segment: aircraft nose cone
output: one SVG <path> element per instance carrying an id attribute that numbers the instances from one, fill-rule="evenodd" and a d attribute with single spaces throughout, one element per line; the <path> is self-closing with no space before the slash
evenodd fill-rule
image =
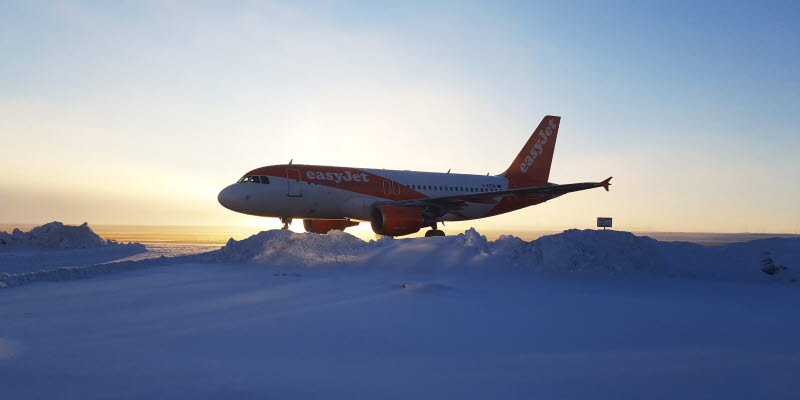
<path id="1" fill-rule="evenodd" d="M 235 198 L 232 186 L 228 186 L 221 191 L 218 195 L 218 202 L 223 206 L 228 209 L 235 211 Z"/>

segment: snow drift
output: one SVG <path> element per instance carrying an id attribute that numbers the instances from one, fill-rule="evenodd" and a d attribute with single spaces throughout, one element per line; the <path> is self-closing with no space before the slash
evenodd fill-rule
<path id="1" fill-rule="evenodd" d="M 771 238 L 711 247 L 685 242 L 664 242 L 622 231 L 570 230 L 528 242 L 513 236 L 503 236 L 491 242 L 472 228 L 461 234 L 445 237 L 397 239 L 387 238 L 366 242 L 345 232 L 333 231 L 326 235 L 278 230 L 264 231 L 243 240 L 231 240 L 218 250 L 200 254 L 175 257 L 164 257 L 154 260 L 128 261 L 39 271 L 32 269 L 18 272 L 0 270 L 0 287 L 15 286 L 38 281 L 55 281 L 84 278 L 106 273 L 188 263 L 210 263 L 261 264 L 285 267 L 310 267 L 339 266 L 367 268 L 384 271 L 464 272 L 545 273 L 577 273 L 606 275 L 633 274 L 721 280 L 780 282 L 800 282 L 800 238 Z M 774 275 L 768 275 L 762 269 L 766 263 L 775 266 Z M 38 251 L 31 254 L 51 253 Z M 0 265 L 4 259 L 0 253 Z"/>
<path id="2" fill-rule="evenodd" d="M 467 267 L 504 268 L 513 267 L 540 272 L 587 272 L 611 274 L 624 273 L 649 273 L 668 276 L 734 280 L 800 280 L 800 238 L 775 238 L 711 247 L 685 242 L 661 242 L 645 236 L 637 236 L 628 232 L 605 230 L 570 230 L 528 242 L 512 236 L 503 236 L 495 241 L 489 241 L 475 230 L 471 229 L 461 234 L 447 237 L 400 239 L 383 238 L 377 241 L 365 242 L 352 235 L 337 230 L 325 235 L 275 230 L 262 232 L 242 241 L 230 240 L 222 249 L 207 254 L 207 261 L 307 266 L 334 263 L 345 263 L 374 266 L 435 269 Z M 785 268 L 770 276 L 760 270 L 766 260 Z"/>
<path id="3" fill-rule="evenodd" d="M 93 232 L 86 223 L 80 226 L 67 226 L 59 222 L 52 222 L 25 232 L 16 229 L 10 234 L 0 231 L 0 279 L 16 274 L 21 274 L 64 267 L 73 267 L 88 266 L 117 260 L 148 251 L 144 245 L 136 243 L 124 244 L 102 238 Z"/>
<path id="4" fill-rule="evenodd" d="M 31 229 L 28 233 L 15 228 L 12 233 L 0 232 L 0 249 L 11 250 L 25 249 L 54 250 L 81 249 L 117 246 L 121 244 L 111 240 L 106 240 L 94 233 L 87 223 L 77 226 L 69 226 L 56 221 Z"/>
<path id="5" fill-rule="evenodd" d="M 261 232 L 239 242 L 231 238 L 223 248 L 210 254 L 213 261 L 280 264 L 296 264 L 307 265 L 340 262 L 352 262 L 360 260 L 369 249 L 375 247 L 375 241 L 366 242 L 350 234 L 340 231 L 333 231 L 325 235 L 298 233 L 287 230 L 272 230 Z"/>

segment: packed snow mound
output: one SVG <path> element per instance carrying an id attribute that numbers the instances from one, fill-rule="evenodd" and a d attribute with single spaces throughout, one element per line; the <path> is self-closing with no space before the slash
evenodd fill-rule
<path id="1" fill-rule="evenodd" d="M 334 230 L 325 235 L 310 233 L 297 233 L 287 230 L 272 230 L 261 232 L 246 239 L 238 241 L 231 239 L 219 250 L 209 253 L 210 258 L 216 261 L 233 262 L 308 265 L 317 264 L 351 262 L 359 260 L 370 248 L 375 247 L 375 242 L 366 242 L 350 234 L 340 231 Z"/>
<path id="2" fill-rule="evenodd" d="M 0 232 L 0 249 L 45 249 L 52 250 L 83 249 L 116 246 L 120 243 L 101 238 L 85 223 L 79 226 L 69 226 L 59 222 L 52 222 L 33 228 L 28 233 L 15 228 L 11 234 L 4 232 Z"/>
<path id="3" fill-rule="evenodd" d="M 628 232 L 614 231 L 579 230 L 572 229 L 559 234 L 544 236 L 532 242 L 526 242 L 512 236 L 504 236 L 491 243 L 490 253 L 499 255 L 516 262 L 530 265 L 538 269 L 553 269 L 563 271 L 607 271 L 611 272 L 658 269 L 665 266 L 663 254 L 665 250 L 673 249 L 679 252 L 686 252 L 702 246 L 689 243 L 675 242 L 660 242 L 648 237 L 640 237 Z"/>
<path id="4" fill-rule="evenodd" d="M 569 230 L 562 233 L 545 236 L 531 242 L 526 242 L 512 236 L 504 236 L 493 242 L 487 243 L 487 253 L 504 258 L 516 264 L 528 266 L 538 271 L 553 271 L 576 272 L 584 271 L 618 273 L 623 272 L 644 272 L 679 277 L 692 277 L 712 279 L 757 280 L 800 280 L 800 239 L 774 238 L 711 247 L 685 242 L 662 242 L 646 236 L 637 236 L 629 232 L 606 230 Z M 768 259 L 777 266 L 788 266 L 771 277 L 761 270 Z M 787 268 L 792 264 L 796 268 Z"/>
<path id="5" fill-rule="evenodd" d="M 570 230 L 528 242 L 512 236 L 503 236 L 491 242 L 473 228 L 461 234 L 445 237 L 398 239 L 384 238 L 378 241 L 365 242 L 355 236 L 339 231 L 333 231 L 327 235 L 276 230 L 263 232 L 241 241 L 231 240 L 220 250 L 209 253 L 210 261 L 237 262 L 304 266 L 333 263 L 348 263 L 387 268 L 413 268 L 428 269 L 480 267 L 496 270 L 509 267 L 544 272 L 588 272 L 608 274 L 629 273 L 643 273 L 681 277 L 735 280 L 770 280 L 785 281 L 800 280 L 800 239 L 773 238 L 711 247 L 685 242 L 664 242 L 622 231 L 602 230 Z M 770 275 L 762 270 L 765 263 L 775 265 L 774 274 Z"/>

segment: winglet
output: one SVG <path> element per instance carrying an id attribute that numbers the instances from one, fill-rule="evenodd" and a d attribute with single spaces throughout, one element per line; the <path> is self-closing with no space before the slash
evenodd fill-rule
<path id="1" fill-rule="evenodd" d="M 611 185 L 610 180 L 613 178 L 611 177 L 608 178 L 600 183 L 601 186 L 607 191 L 609 191 L 609 186 Z"/>

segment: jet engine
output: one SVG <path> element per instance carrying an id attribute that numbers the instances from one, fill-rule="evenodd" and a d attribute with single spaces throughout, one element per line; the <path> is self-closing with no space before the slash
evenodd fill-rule
<path id="1" fill-rule="evenodd" d="M 390 206 L 378 206 L 373 209 L 371 215 L 371 225 L 374 232 L 380 235 L 389 236 L 399 236 L 411 234 L 417 232 L 423 227 L 424 219 L 421 209 L 416 207 Z"/>
<path id="2" fill-rule="evenodd" d="M 344 231 L 345 228 L 355 226 L 359 224 L 358 222 L 347 220 L 318 219 L 303 219 L 303 225 L 306 232 L 321 234 L 326 234 L 332 230 L 339 230 Z"/>

